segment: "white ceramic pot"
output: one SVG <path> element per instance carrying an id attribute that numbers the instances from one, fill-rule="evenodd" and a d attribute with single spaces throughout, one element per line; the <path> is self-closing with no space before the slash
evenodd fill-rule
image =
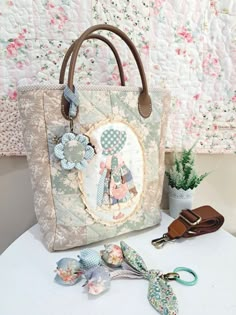
<path id="1" fill-rule="evenodd" d="M 195 190 L 190 189 L 186 190 L 173 188 L 170 186 L 169 187 L 169 210 L 170 214 L 173 218 L 177 218 L 178 217 L 180 212 L 184 209 L 192 209 L 192 205 L 193 191 Z"/>

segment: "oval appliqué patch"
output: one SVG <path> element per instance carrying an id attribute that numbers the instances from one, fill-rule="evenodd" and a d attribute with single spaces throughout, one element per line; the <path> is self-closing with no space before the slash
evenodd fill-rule
<path id="1" fill-rule="evenodd" d="M 132 216 L 138 208 L 143 190 L 144 180 L 144 165 L 143 150 L 138 137 L 134 130 L 125 123 L 121 122 L 104 122 L 93 128 L 87 133 L 91 140 L 95 145 L 97 154 L 86 169 L 81 175 L 81 180 L 80 187 L 83 195 L 82 197 L 87 207 L 89 214 L 98 222 L 108 225 L 114 225 L 125 221 Z"/>

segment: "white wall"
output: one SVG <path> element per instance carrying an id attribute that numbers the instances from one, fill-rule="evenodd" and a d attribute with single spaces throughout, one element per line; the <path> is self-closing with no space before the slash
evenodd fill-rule
<path id="1" fill-rule="evenodd" d="M 230 232 L 236 235 L 236 155 L 202 155 L 197 158 L 197 162 L 198 168 L 201 172 L 212 170 L 212 172 L 202 183 L 196 191 L 196 194 L 194 200 L 194 207 L 199 206 L 208 203 L 225 216 L 225 221 L 224 228 Z"/>
<path id="2" fill-rule="evenodd" d="M 26 158 L 22 157 L 2 157 L 0 160 L 0 253 L 13 241 L 22 233 L 35 223 L 36 219 L 33 210 L 33 199 L 29 175 Z M 236 187 L 235 183 L 236 177 L 236 155 L 198 155 L 196 160 L 198 172 L 202 173 L 206 171 L 213 170 L 212 174 L 208 176 L 196 190 L 194 201 L 194 207 L 200 206 L 205 204 L 209 204 L 224 215 L 226 220 L 223 228 L 236 235 Z M 170 163 L 170 154 L 166 154 L 166 164 Z M 163 205 L 167 208 L 166 197 L 166 193 L 164 193 L 164 200 Z"/>

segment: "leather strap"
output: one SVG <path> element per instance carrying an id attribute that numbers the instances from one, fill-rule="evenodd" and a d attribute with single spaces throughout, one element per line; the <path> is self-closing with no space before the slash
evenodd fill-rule
<path id="1" fill-rule="evenodd" d="M 224 217 L 214 209 L 209 206 L 204 206 L 191 210 L 182 210 L 179 217 L 171 223 L 168 228 L 168 232 L 167 234 L 170 239 L 174 239 L 182 237 L 187 238 L 213 232 L 219 229 L 223 225 L 224 221 Z M 195 223 L 198 222 L 200 223 Z"/>
<path id="2" fill-rule="evenodd" d="M 111 25 L 105 24 L 99 24 L 101 25 L 96 25 L 89 28 L 75 41 L 72 55 L 70 63 L 68 79 L 68 87 L 72 90 L 74 89 L 73 82 L 74 78 L 74 74 L 76 63 L 77 57 L 82 44 L 85 39 L 94 32 L 100 30 L 105 30 L 110 31 L 114 33 L 124 40 L 132 52 L 138 67 L 141 78 L 142 84 L 142 90 L 139 96 L 138 101 L 138 109 L 140 114 L 143 118 L 147 118 L 151 115 L 152 109 L 151 100 L 148 91 L 146 76 L 144 70 L 143 65 L 138 52 L 136 48 L 132 42 L 126 34 L 117 28 Z M 67 119 L 71 119 L 68 115 L 68 109 L 69 107 L 67 103 L 62 99 L 62 115 Z"/>
<path id="3" fill-rule="evenodd" d="M 168 232 L 161 238 L 156 239 L 152 241 L 152 244 L 157 247 L 161 247 L 165 242 L 183 237 L 184 238 L 188 238 L 205 234 L 217 231 L 224 223 L 224 217 L 214 209 L 210 206 L 206 205 L 192 210 L 182 210 L 178 218 L 171 223 L 168 228 Z"/>
<path id="4" fill-rule="evenodd" d="M 85 40 L 93 39 L 97 39 L 104 42 L 105 43 L 110 47 L 115 57 L 117 63 L 120 76 L 121 85 L 124 86 L 125 86 L 125 80 L 124 73 L 121 61 L 118 53 L 116 49 L 112 43 L 106 38 L 105 37 L 98 34 L 91 34 L 93 35 L 89 35 Z M 59 83 L 62 84 L 64 83 L 65 72 L 67 65 L 68 61 L 72 54 L 74 49 L 75 43 L 73 43 L 68 50 L 63 60 L 63 62 L 61 68 L 59 80 Z"/>

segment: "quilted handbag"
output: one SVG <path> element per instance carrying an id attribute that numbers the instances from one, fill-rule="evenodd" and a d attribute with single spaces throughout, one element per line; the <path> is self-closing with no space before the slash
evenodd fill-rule
<path id="1" fill-rule="evenodd" d="M 126 34 L 114 26 L 103 24 L 90 27 L 72 44 L 65 56 L 61 69 L 59 84 L 51 84 L 24 86 L 18 88 L 19 106 L 23 129 L 23 133 L 32 182 L 36 215 L 47 247 L 50 251 L 67 249 L 87 244 L 122 234 L 134 230 L 138 230 L 158 224 L 161 218 L 160 211 L 164 172 L 165 137 L 170 96 L 166 90 L 153 89 L 149 91 L 143 66 L 139 55 L 133 43 Z M 74 75 L 77 57 L 82 44 L 88 37 L 104 41 L 112 50 L 117 61 L 121 79 L 121 86 L 104 86 L 78 85 L 74 84 Z M 137 64 L 142 84 L 141 88 L 125 86 L 124 74 L 119 56 L 113 44 L 101 35 L 94 33 L 99 30 L 105 30 L 113 32 L 126 42 L 132 53 Z M 69 60 L 68 82 L 64 84 L 65 71 Z"/>

